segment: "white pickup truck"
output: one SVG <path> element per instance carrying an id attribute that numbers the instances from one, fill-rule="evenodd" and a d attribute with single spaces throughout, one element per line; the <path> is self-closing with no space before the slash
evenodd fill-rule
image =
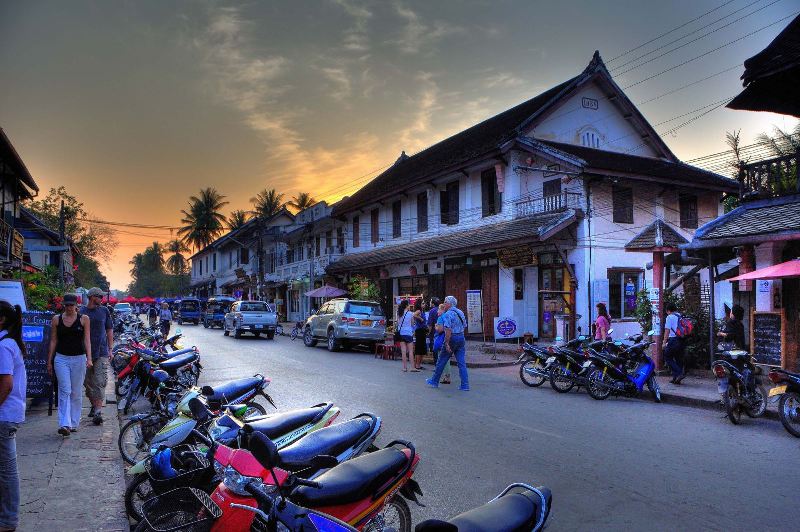
<path id="1" fill-rule="evenodd" d="M 233 332 L 235 338 L 240 338 L 242 334 L 247 332 L 252 333 L 257 337 L 264 333 L 269 340 L 274 338 L 277 325 L 277 315 L 274 306 L 262 301 L 237 301 L 232 304 L 228 313 L 226 313 L 223 328 L 225 337 Z"/>

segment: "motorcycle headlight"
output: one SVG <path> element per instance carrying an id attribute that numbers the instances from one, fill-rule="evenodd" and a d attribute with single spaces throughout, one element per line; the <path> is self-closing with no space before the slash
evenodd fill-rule
<path id="1" fill-rule="evenodd" d="M 221 475 L 223 479 L 223 484 L 234 493 L 243 496 L 252 496 L 245 490 L 245 486 L 251 483 L 255 483 L 261 490 L 268 494 L 277 492 L 277 487 L 273 485 L 264 485 L 260 477 L 253 477 L 242 475 L 231 466 L 227 466 L 222 470 Z"/>
<path id="2" fill-rule="evenodd" d="M 223 477 L 226 466 L 222 465 L 219 461 L 215 460 L 213 462 L 213 466 L 215 471 L 218 476 Z"/>

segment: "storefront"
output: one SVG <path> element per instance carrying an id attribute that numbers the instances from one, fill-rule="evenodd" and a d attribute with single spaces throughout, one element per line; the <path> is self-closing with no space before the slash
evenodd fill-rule
<path id="1" fill-rule="evenodd" d="M 498 279 L 498 259 L 495 253 L 445 258 L 444 265 L 444 294 L 456 296 L 460 309 L 466 313 L 467 303 L 467 291 L 480 291 L 483 328 L 483 334 L 492 338 L 494 318 L 499 316 Z"/>

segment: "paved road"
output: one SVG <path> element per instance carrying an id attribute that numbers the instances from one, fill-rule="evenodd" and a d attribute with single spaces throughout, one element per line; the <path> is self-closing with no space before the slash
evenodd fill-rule
<path id="1" fill-rule="evenodd" d="M 200 382 L 209 384 L 258 372 L 273 378 L 269 389 L 279 408 L 300 407 L 331 400 L 342 409 L 342 420 L 370 410 L 384 418 L 379 444 L 400 438 L 412 440 L 423 458 L 415 476 L 423 489 L 425 509 L 412 505 L 414 520 L 450 516 L 485 502 L 514 481 L 548 485 L 554 493 L 554 510 L 550 522 L 551 530 L 787 530 L 797 528 L 800 440 L 789 436 L 777 421 L 747 419 L 744 426 L 734 427 L 716 412 L 628 399 L 593 400 L 584 393 L 557 394 L 547 385 L 533 390 L 523 385 L 517 375 L 518 367 L 471 370 L 471 392 L 459 392 L 456 384 L 433 390 L 423 384 L 430 372 L 402 373 L 400 361 L 375 360 L 370 354 L 351 352 L 328 353 L 324 348 L 305 348 L 301 341 L 278 336 L 275 340 L 223 337 L 222 330 L 183 325 L 187 345 L 198 345 L 205 369 Z"/>

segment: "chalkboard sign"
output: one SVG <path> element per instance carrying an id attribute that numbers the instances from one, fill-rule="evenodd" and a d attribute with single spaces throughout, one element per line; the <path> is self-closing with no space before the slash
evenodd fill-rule
<path id="1" fill-rule="evenodd" d="M 52 393 L 52 383 L 47 371 L 47 362 L 50 337 L 50 323 L 54 314 L 50 312 L 23 312 L 23 339 L 26 349 L 25 363 L 27 378 L 27 397 L 50 398 Z"/>
<path id="2" fill-rule="evenodd" d="M 784 336 L 785 332 L 783 312 L 757 312 L 753 311 L 751 318 L 750 326 L 751 330 L 751 352 L 756 363 L 778 366 L 782 365 L 782 354 L 785 343 Z"/>

